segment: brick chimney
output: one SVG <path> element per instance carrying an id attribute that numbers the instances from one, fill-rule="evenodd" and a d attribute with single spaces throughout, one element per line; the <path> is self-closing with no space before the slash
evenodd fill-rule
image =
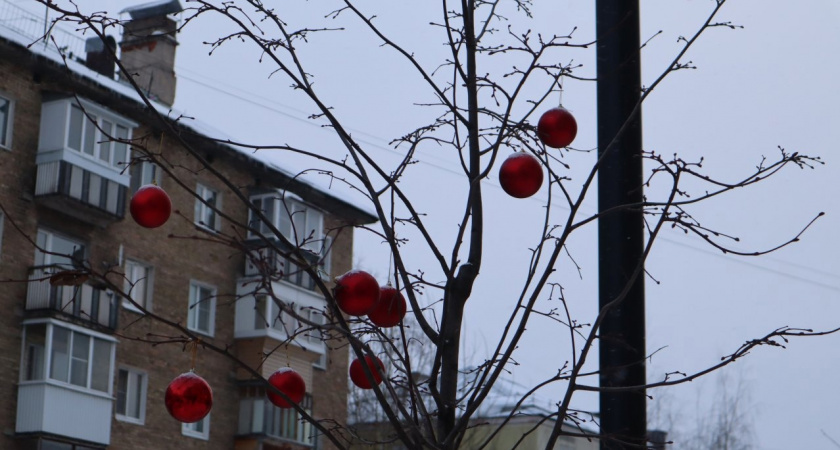
<path id="1" fill-rule="evenodd" d="M 183 10 L 178 0 L 159 0 L 127 8 L 121 12 L 129 14 L 131 20 L 124 24 L 123 42 L 120 42 L 121 54 L 120 60 L 126 70 L 120 74 L 121 80 L 131 76 L 137 84 L 151 98 L 167 105 L 172 106 L 175 97 L 176 81 L 174 68 L 175 50 L 178 44 L 176 38 L 177 24 L 169 15 Z"/>

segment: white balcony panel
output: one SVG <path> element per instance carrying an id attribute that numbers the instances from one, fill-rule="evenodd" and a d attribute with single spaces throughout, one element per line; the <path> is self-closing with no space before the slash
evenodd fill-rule
<path id="1" fill-rule="evenodd" d="M 106 445 L 110 444 L 110 433 L 113 402 L 108 394 L 88 392 L 47 382 L 34 382 L 19 384 L 17 410 L 16 433 L 44 432 Z"/>
<path id="2" fill-rule="evenodd" d="M 268 337 L 282 342 L 288 338 L 285 327 L 290 325 L 281 323 L 278 319 L 278 307 L 271 301 L 266 301 L 262 306 L 263 310 L 257 312 L 256 307 L 256 296 L 261 293 L 254 291 L 255 285 L 241 280 L 237 285 L 237 295 L 234 337 L 238 339 L 262 337 Z M 285 282 L 272 282 L 272 290 L 280 300 L 295 307 L 302 316 L 309 309 L 321 311 L 327 308 L 325 299 L 316 293 Z M 301 347 L 322 355 L 325 351 L 325 345 L 319 340 L 311 340 L 302 335 L 298 335 L 293 341 Z M 261 326 L 256 325 L 260 322 Z"/>

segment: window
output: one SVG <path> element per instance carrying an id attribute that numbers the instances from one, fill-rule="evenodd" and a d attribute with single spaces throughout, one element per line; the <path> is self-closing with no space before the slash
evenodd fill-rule
<path id="1" fill-rule="evenodd" d="M 290 194 L 284 196 L 274 193 L 250 197 L 252 204 L 256 209 L 261 210 L 265 216 L 271 220 L 277 228 L 289 241 L 310 251 L 317 254 L 321 252 L 324 247 L 323 224 L 323 213 L 295 199 L 291 198 Z M 250 210 L 250 221 L 251 227 L 259 230 L 263 235 L 270 234 L 269 227 L 264 223 L 260 223 L 258 216 Z M 251 233 L 252 238 L 256 235 Z"/>
<path id="2" fill-rule="evenodd" d="M 214 288 L 194 282 L 190 283 L 188 320 L 188 329 L 213 337 L 214 328 L 216 297 L 216 290 Z"/>
<path id="3" fill-rule="evenodd" d="M 116 406 L 116 417 L 118 420 L 135 423 L 140 425 L 144 424 L 146 402 L 147 382 L 148 378 L 146 372 L 128 368 L 120 368 L 117 377 Z"/>
<path id="4" fill-rule="evenodd" d="M 136 192 L 141 187 L 145 185 L 156 183 L 159 185 L 161 180 L 161 172 L 158 166 L 154 163 L 150 161 L 144 161 L 136 158 L 132 163 L 130 172 L 131 176 L 131 192 Z"/>
<path id="5" fill-rule="evenodd" d="M 210 230 L 215 231 L 220 229 L 220 221 L 216 211 L 220 209 L 221 203 L 219 196 L 217 192 L 203 185 L 198 184 L 196 190 L 197 197 L 195 205 L 195 223 L 198 225 Z"/>
<path id="6" fill-rule="evenodd" d="M 93 109 L 86 106 L 84 110 L 76 104 L 71 104 L 69 126 L 67 138 L 67 147 L 79 151 L 108 165 L 119 168 L 128 162 L 128 149 L 126 141 L 129 137 L 129 128 L 125 125 L 114 123 L 115 120 L 99 116 Z"/>
<path id="7" fill-rule="evenodd" d="M 152 277 L 153 271 L 151 266 L 132 260 L 126 260 L 125 273 L 126 280 L 124 289 L 133 301 L 149 311 L 151 307 Z M 123 305 L 125 308 L 136 312 L 142 312 L 127 300 L 123 300 Z"/>
<path id="8" fill-rule="evenodd" d="M 58 325 L 52 322 L 25 325 L 24 351 L 21 377 L 23 381 L 36 381 L 48 379 L 73 385 L 87 389 L 110 393 L 113 353 L 113 341 L 104 339 L 97 334 L 87 333 L 76 327 L 67 327 Z"/>
<path id="9" fill-rule="evenodd" d="M 210 413 L 201 420 L 197 422 L 191 423 L 182 423 L 182 435 L 188 436 L 206 440 L 209 440 Z"/>
<path id="10" fill-rule="evenodd" d="M 11 150 L 13 116 L 14 105 L 12 100 L 3 96 L 0 96 L 0 147 Z"/>
<path id="11" fill-rule="evenodd" d="M 35 266 L 58 266 L 64 269 L 81 268 L 85 259 L 86 249 L 84 244 L 71 238 L 57 234 L 49 230 L 39 229 L 37 233 L 37 237 L 36 241 L 37 245 L 35 256 Z"/>

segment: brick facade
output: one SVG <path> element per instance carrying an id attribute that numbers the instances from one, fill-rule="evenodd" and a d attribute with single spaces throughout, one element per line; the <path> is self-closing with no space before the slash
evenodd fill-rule
<path id="1" fill-rule="evenodd" d="M 0 396 L 6 400 L 0 406 L 0 448 L 13 450 L 36 449 L 27 437 L 16 433 L 18 386 L 21 379 L 23 320 L 30 315 L 25 309 L 28 271 L 34 264 L 34 240 L 39 227 L 70 236 L 87 243 L 90 268 L 108 273 L 106 279 L 118 286 L 125 284 L 118 258 L 137 260 L 153 267 L 153 293 L 150 310 L 159 317 L 182 325 L 186 324 L 190 281 L 194 281 L 217 288 L 214 335 L 202 339 L 256 365 L 262 362 L 253 354 L 260 346 L 249 340 L 234 340 L 234 329 L 237 282 L 244 276 L 245 260 L 242 250 L 231 245 L 209 242 L 219 237 L 194 225 L 195 197 L 177 182 L 193 190 L 198 182 L 220 192 L 222 212 L 236 221 L 221 220 L 221 236 L 241 236 L 248 216 L 246 207 L 233 192 L 178 145 L 175 139 L 145 125 L 149 119 L 140 105 L 65 69 L 31 55 L 27 50 L 0 39 L 0 94 L 14 101 L 13 136 L 10 150 L 0 148 L 0 204 L 4 211 L 0 257 L 0 303 L 7 313 L 0 315 Z M 140 144 L 162 155 L 173 174 L 163 174 L 158 184 L 171 195 L 173 215 L 163 227 L 145 230 L 132 221 L 126 207 L 126 217 L 97 227 L 50 207 L 34 197 L 41 108 L 46 94 L 55 93 L 75 93 L 142 124 L 132 132 Z M 179 343 L 153 345 L 140 340 L 182 336 L 178 330 L 140 313 L 120 307 L 117 330 L 109 331 L 117 339 L 114 370 L 124 367 L 142 370 L 149 376 L 144 425 L 112 419 L 110 424 L 100 424 L 111 429 L 109 449 L 121 450 L 200 449 L 256 449 L 257 440 L 236 439 L 239 416 L 240 389 L 236 363 L 230 358 L 207 349 L 199 349 L 194 370 L 213 386 L 214 398 L 208 441 L 182 435 L 181 424 L 169 416 L 163 405 L 164 392 L 170 380 L 191 368 L 191 354 Z M 313 416 L 343 423 L 346 419 L 347 375 L 347 351 L 340 343 L 329 343 L 326 368 L 312 368 L 311 361 L 295 360 L 311 369 Z M 333 242 L 330 280 L 351 268 L 353 236 L 350 222 L 370 221 L 369 215 L 319 192 L 295 192 L 305 201 L 315 197 L 314 206 L 324 212 L 324 229 L 342 229 Z M 233 150 L 210 146 L 198 149 L 247 198 L 250 189 L 260 182 L 255 173 L 270 174 L 270 170 Z M 299 446 L 266 440 L 263 448 L 307 448 Z M 341 203 L 342 214 L 331 213 L 328 205 Z M 288 358 L 310 358 L 291 353 Z M 355 217 L 345 217 L 346 211 L 354 211 Z M 112 396 L 117 392 L 115 374 Z M 327 441 L 320 447 L 333 448 Z"/>

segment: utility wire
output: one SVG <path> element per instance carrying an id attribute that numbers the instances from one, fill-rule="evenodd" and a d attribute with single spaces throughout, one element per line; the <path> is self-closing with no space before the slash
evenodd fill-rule
<path id="1" fill-rule="evenodd" d="M 321 130 L 325 129 L 309 119 L 303 119 L 309 114 L 302 110 L 273 101 L 262 98 L 260 102 L 251 98 L 260 98 L 259 95 L 202 75 L 189 69 L 178 66 L 179 77 L 235 99 L 281 115 Z M 743 265 L 836 292 L 840 292 L 840 287 L 806 278 L 783 271 L 757 264 L 745 259 L 728 257 L 718 252 L 710 249 L 697 247 L 677 240 L 660 236 L 659 238 L 668 243 Z M 833 273 L 802 264 L 765 256 L 764 259 L 788 266 L 795 267 L 828 277 L 840 279 L 840 274 Z M 459 176 L 464 173 L 445 166 L 431 162 L 425 159 L 419 159 L 419 163 Z M 389 147 L 364 139 L 356 139 L 370 146 L 400 156 L 405 156 L 401 152 Z M 353 132 L 386 143 L 386 139 L 356 129 L 348 129 Z M 528 200 L 544 203 L 547 198 L 540 196 L 531 196 Z M 203 81 L 188 75 L 183 75 L 183 72 L 191 73 L 211 81 Z M 552 206 L 568 210 L 567 205 L 552 203 Z M 502 187 L 492 179 L 490 185 L 497 189 Z M 294 111 L 296 115 L 282 109 Z"/>

